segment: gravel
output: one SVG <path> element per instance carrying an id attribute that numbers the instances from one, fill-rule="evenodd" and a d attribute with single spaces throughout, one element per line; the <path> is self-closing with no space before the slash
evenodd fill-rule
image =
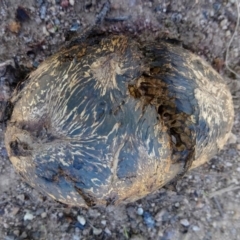
<path id="1" fill-rule="evenodd" d="M 148 0 L 144 1 L 132 0 L 110 0 L 111 8 L 107 15 L 107 21 L 103 21 L 99 28 L 102 31 L 117 33 L 121 32 L 135 34 L 140 34 L 145 38 L 172 38 L 180 40 L 184 46 L 204 58 L 223 75 L 232 93 L 235 110 L 235 119 L 233 133 L 227 146 L 209 162 L 185 175 L 177 184 L 174 190 L 164 188 L 134 203 L 122 206 L 95 207 L 91 209 L 84 209 L 72 207 L 58 203 L 40 194 L 21 181 L 20 176 L 14 172 L 13 168 L 7 157 L 3 142 L 4 126 L 1 124 L 0 135 L 0 239 L 41 239 L 45 240 L 58 239 L 121 239 L 157 239 L 161 240 L 198 239 L 240 239 L 240 230 L 239 226 L 240 212 L 239 204 L 240 200 L 240 161 L 240 79 L 225 68 L 225 58 L 226 50 L 236 26 L 237 15 L 236 6 L 236 1 L 210 1 L 204 0 L 198 1 L 184 0 L 180 1 L 172 0 Z M 62 0 L 38 0 L 34 1 L 26 0 L 2 0 L 0 4 L 0 62 L 16 57 L 21 63 L 29 67 L 36 66 L 62 46 L 67 32 L 72 31 L 79 33 L 92 24 L 103 5 L 105 1 L 88 0 L 84 1 Z M 240 43 L 240 30 L 238 29 L 229 49 L 229 64 L 239 75 Z M 16 20 L 16 12 L 19 6 L 26 11 L 24 20 Z M 30 51 L 35 54 L 26 54 Z"/>

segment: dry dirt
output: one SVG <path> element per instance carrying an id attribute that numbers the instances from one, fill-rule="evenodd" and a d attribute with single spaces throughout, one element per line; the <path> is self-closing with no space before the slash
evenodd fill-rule
<path id="1" fill-rule="evenodd" d="M 8 159 L 3 143 L 3 125 L 0 134 L 0 239 L 8 240 L 27 239 L 67 239 L 129 239 L 133 240 L 154 239 L 164 240 L 183 239 L 240 239 L 240 131 L 240 42 L 240 29 L 237 30 L 231 43 L 231 39 L 237 26 L 237 0 L 185 0 L 180 1 L 172 0 L 111 0 L 111 7 L 105 20 L 100 27 L 103 31 L 122 32 L 142 35 L 149 38 L 158 36 L 174 38 L 180 40 L 184 46 L 207 60 L 223 76 L 230 88 L 233 96 L 235 111 L 235 119 L 233 133 L 227 146 L 215 157 L 208 163 L 197 169 L 186 174 L 184 178 L 180 179 L 175 190 L 161 189 L 156 193 L 134 203 L 125 206 L 87 209 L 73 208 L 53 201 L 39 194 L 33 189 L 22 182 Z M 16 57 L 18 61 L 30 67 L 36 66 L 64 43 L 66 34 L 71 29 L 80 32 L 85 28 L 93 23 L 104 2 L 93 0 L 86 1 L 60 0 L 0 0 L 0 62 Z M 229 57 L 228 61 L 229 65 L 238 75 L 231 72 L 226 68 L 226 58 L 227 48 Z M 22 23 L 16 21 L 16 10 L 20 8 L 18 16 Z"/>

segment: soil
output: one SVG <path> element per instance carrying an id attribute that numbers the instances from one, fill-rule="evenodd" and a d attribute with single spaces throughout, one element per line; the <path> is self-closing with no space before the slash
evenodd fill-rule
<path id="1" fill-rule="evenodd" d="M 180 1 L 172 0 L 110 0 L 111 6 L 106 18 L 99 27 L 101 31 L 112 32 L 122 32 L 137 35 L 141 34 L 146 38 L 166 37 L 179 40 L 182 45 L 204 58 L 224 77 L 232 93 L 235 111 L 235 121 L 229 143 L 220 153 L 209 162 L 185 175 L 176 185 L 176 189 L 164 188 L 132 204 L 102 208 L 97 207 L 89 209 L 77 208 L 58 203 L 41 195 L 21 180 L 9 160 L 3 142 L 4 128 L 2 124 L 0 132 L 0 239 L 8 240 L 29 239 L 41 239 L 45 240 L 58 239 L 129 239 L 133 240 L 154 239 L 164 240 L 185 239 L 240 239 L 240 210 L 239 206 L 240 198 L 240 64 L 240 28 L 236 29 L 238 19 L 237 0 L 184 0 Z M 20 63 L 28 67 L 35 67 L 64 44 L 66 37 L 71 32 L 81 33 L 87 27 L 93 24 L 105 1 L 87 0 L 82 1 L 66 0 L 38 0 L 34 1 L 26 0 L 0 0 L 0 62 L 15 58 Z M 227 63 L 235 72 L 228 70 Z"/>

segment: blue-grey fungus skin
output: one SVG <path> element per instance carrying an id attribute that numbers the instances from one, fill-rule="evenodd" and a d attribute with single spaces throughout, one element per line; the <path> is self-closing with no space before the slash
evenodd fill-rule
<path id="1" fill-rule="evenodd" d="M 106 37 L 96 37 L 60 51 L 42 63 L 29 77 L 11 99 L 14 108 L 6 130 L 5 139 L 8 153 L 11 161 L 23 178 L 35 188 L 61 202 L 71 205 L 89 207 L 89 206 L 125 203 L 137 200 L 155 191 L 177 176 L 204 163 L 217 153 L 227 141 L 233 122 L 233 107 L 230 93 L 220 75 L 201 59 L 184 49 L 166 42 L 148 42 L 143 44 L 129 37 L 121 35 Z"/>

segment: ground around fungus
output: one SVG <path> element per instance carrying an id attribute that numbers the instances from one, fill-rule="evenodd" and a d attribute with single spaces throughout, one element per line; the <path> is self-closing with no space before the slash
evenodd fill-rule
<path id="1" fill-rule="evenodd" d="M 15 240 L 26 239 L 30 240 L 109 239 L 135 240 L 156 239 L 160 240 L 199 239 L 205 240 L 216 239 L 240 239 L 240 210 L 239 206 L 240 198 L 240 69 L 240 29 L 236 29 L 238 19 L 237 0 L 164 0 L 110 0 L 111 6 L 106 18 L 99 27 L 101 31 L 140 34 L 147 38 L 153 38 L 157 36 L 177 39 L 181 41 L 182 45 L 206 59 L 223 76 L 230 88 L 233 96 L 235 112 L 235 118 L 234 127 L 228 145 L 215 157 L 208 163 L 188 173 L 179 181 L 175 190 L 162 189 L 134 203 L 123 206 L 115 207 L 83 209 L 67 206 L 53 201 L 41 195 L 22 181 L 15 172 L 7 156 L 3 141 L 4 125 L 0 130 L 0 239 L 7 240 Z M 67 35 L 76 32 L 80 32 L 92 24 L 100 11 L 105 1 L 87 0 L 82 1 L 66 0 L 0 0 L 0 63 L 14 57 L 21 63 L 29 67 L 36 67 L 48 56 L 57 50 L 64 42 Z M 230 67 L 234 72 L 230 71 L 226 66 Z"/>

